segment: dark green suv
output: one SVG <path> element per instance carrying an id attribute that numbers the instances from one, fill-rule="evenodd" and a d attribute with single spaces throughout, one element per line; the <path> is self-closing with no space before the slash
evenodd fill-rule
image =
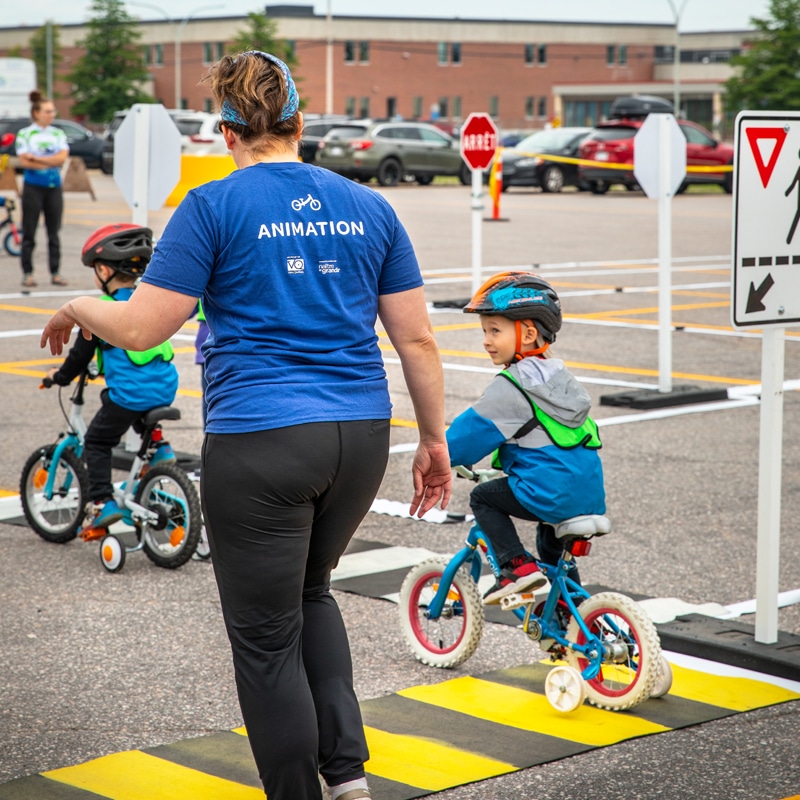
<path id="1" fill-rule="evenodd" d="M 413 180 L 422 185 L 430 184 L 438 175 L 457 176 L 464 185 L 471 184 L 471 171 L 462 158 L 458 141 L 433 125 L 411 122 L 381 122 L 360 126 L 355 122 L 331 129 L 319 144 L 316 154 L 316 164 L 345 176 L 365 181 L 375 178 L 381 186 L 393 186 L 403 180 Z"/>

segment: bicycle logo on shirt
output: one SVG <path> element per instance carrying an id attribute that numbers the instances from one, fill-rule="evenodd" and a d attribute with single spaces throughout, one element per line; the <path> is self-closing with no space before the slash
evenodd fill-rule
<path id="1" fill-rule="evenodd" d="M 296 211 L 300 211 L 304 206 L 309 205 L 312 211 L 320 210 L 321 206 L 320 201 L 316 199 L 309 193 L 306 198 L 293 200 L 291 203 L 292 208 Z"/>

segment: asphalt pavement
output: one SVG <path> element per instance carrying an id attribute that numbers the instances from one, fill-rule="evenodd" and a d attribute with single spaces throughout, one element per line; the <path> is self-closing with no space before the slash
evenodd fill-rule
<path id="1" fill-rule="evenodd" d="M 586 383 L 600 425 L 612 534 L 598 541 L 580 567 L 584 579 L 633 596 L 679 600 L 684 611 L 711 604 L 730 611 L 755 598 L 761 340 L 757 333 L 730 328 L 731 198 L 721 193 L 684 194 L 673 201 L 673 381 L 699 389 L 726 388 L 730 400 L 672 409 L 640 410 L 601 403 L 601 397 L 658 385 L 657 204 L 634 192 L 544 194 L 515 188 L 502 196 L 502 221 L 482 224 L 484 276 L 510 267 L 534 267 L 554 284 L 562 298 L 566 321 L 553 351 Z M 0 522 L 0 782 L 80 762 L 113 752 L 154 746 L 233 729 L 242 724 L 210 564 L 194 560 L 175 572 L 155 567 L 140 553 L 130 555 L 122 572 L 108 575 L 100 564 L 95 543 L 47 544 L 23 526 Z M 784 798 L 800 793 L 797 734 L 800 723 L 800 702 L 792 702 L 603 748 L 440 793 L 442 800 L 578 800 Z M 0 365 L 1 425 L 0 492 L 14 494 L 26 456 L 61 431 L 56 393 L 38 390 L 39 379 L 55 361 L 38 348 L 38 330 L 67 295 L 92 290 L 91 272 L 79 264 L 81 243 L 101 223 L 130 220 L 131 214 L 109 176 L 89 172 L 97 200 L 84 193 L 67 194 L 63 237 L 65 289 L 47 283 L 42 230 L 36 256 L 38 287 L 23 295 L 17 261 L 0 252 Z M 420 257 L 437 338 L 446 367 L 446 413 L 450 420 L 480 394 L 492 373 L 476 323 L 453 307 L 471 294 L 471 196 L 467 187 L 434 184 L 381 189 L 407 227 Z M 490 623 L 475 656 L 447 674 L 415 663 L 402 641 L 395 605 L 384 600 L 336 591 L 351 636 L 357 692 L 364 701 L 407 688 L 536 661 L 542 654 L 520 631 Z M 800 515 L 800 443 L 791 434 L 800 409 L 798 391 L 785 391 L 779 588 L 785 594 L 800 589 L 800 542 L 794 522 Z M 367 541 L 454 553 L 467 533 L 465 523 L 437 525 L 371 512 L 357 534 Z M 393 451 L 379 497 L 396 502 L 410 499 L 410 446 L 415 440 L 411 405 L 392 351 L 385 351 L 394 407 Z M 176 402 L 183 416 L 166 429 L 173 447 L 198 452 L 201 442 L 199 375 L 193 360 L 193 325 L 189 322 L 174 341 L 182 386 Z M 800 340 L 790 331 L 786 347 L 786 379 L 800 378 Z M 800 637 L 800 604 L 777 612 L 781 634 Z M 458 480 L 451 508 L 466 513 L 469 486 Z M 158 236 L 172 211 L 152 212 L 151 223 Z M 751 613 L 735 618 L 738 625 L 753 626 Z M 532 543 L 532 529 L 522 525 L 523 538 Z"/>

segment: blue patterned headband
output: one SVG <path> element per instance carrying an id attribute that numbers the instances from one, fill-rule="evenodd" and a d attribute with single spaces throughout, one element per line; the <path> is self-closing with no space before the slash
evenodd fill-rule
<path id="1" fill-rule="evenodd" d="M 299 107 L 299 98 L 296 87 L 288 67 L 282 60 L 271 54 L 256 50 L 243 52 L 242 55 L 257 55 L 273 63 L 279 67 L 286 82 L 288 97 L 279 117 L 278 122 L 284 121 L 295 115 Z M 225 99 L 222 104 L 221 111 L 221 121 L 247 126 L 249 124 L 234 107 Z"/>

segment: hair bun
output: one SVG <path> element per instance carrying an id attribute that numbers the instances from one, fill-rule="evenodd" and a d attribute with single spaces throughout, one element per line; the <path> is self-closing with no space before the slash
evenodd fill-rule
<path id="1" fill-rule="evenodd" d="M 38 90 L 34 90 L 29 93 L 29 98 L 31 102 L 38 102 L 42 100 L 42 93 Z"/>

